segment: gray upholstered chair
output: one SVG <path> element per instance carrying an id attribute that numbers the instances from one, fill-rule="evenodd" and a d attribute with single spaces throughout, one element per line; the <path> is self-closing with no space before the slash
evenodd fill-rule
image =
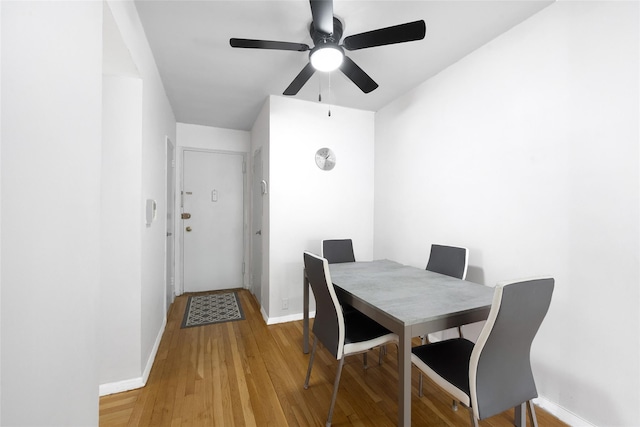
<path id="1" fill-rule="evenodd" d="M 468 269 L 468 249 L 463 247 L 455 247 L 436 244 L 432 244 L 426 270 L 431 271 L 453 277 L 464 280 Z M 461 326 L 457 326 L 459 337 L 463 337 Z M 427 343 L 427 336 L 422 336 L 422 343 Z"/>
<path id="2" fill-rule="evenodd" d="M 321 240 L 321 256 L 327 260 L 329 264 L 351 262 L 355 262 L 355 257 L 353 247 L 352 239 L 330 239 L 330 240 Z M 342 296 L 339 292 L 337 295 L 345 313 L 355 309 L 352 307 L 343 300 Z"/>
<path id="3" fill-rule="evenodd" d="M 355 262 L 355 257 L 353 247 L 352 239 L 333 239 L 331 240 L 322 240 L 321 245 L 321 256 L 327 260 L 329 264 L 349 262 Z"/>
<path id="4" fill-rule="evenodd" d="M 464 280 L 466 276 L 468 265 L 468 249 L 463 247 L 455 247 L 436 244 L 432 244 L 429 259 L 425 270 L 431 271 L 453 277 Z"/>
<path id="5" fill-rule="evenodd" d="M 511 408 L 515 408 L 516 425 L 526 427 L 526 406 L 528 406 L 531 425 L 537 426 L 534 407 L 531 400 L 538 396 L 530 362 L 530 351 L 532 342 L 549 308 L 554 287 L 554 278 L 540 278 L 497 285 L 488 319 L 476 343 L 461 338 L 457 338 L 419 346 L 412 349 L 412 363 L 455 399 L 469 408 L 471 424 L 478 427 L 478 420 L 485 419 Z"/>
<path id="6" fill-rule="evenodd" d="M 360 312 L 356 310 L 344 315 L 336 295 L 330 276 L 328 260 L 306 251 L 303 256 L 306 273 L 316 301 L 316 313 L 312 329 L 314 337 L 304 388 L 308 387 L 318 341 L 339 361 L 326 426 L 330 426 L 335 405 L 340 379 L 345 357 L 351 355 L 365 352 L 372 348 L 392 342 L 398 343 L 398 336 Z"/>

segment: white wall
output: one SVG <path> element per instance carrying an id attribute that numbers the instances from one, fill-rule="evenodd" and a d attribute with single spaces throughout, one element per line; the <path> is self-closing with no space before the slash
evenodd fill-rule
<path id="1" fill-rule="evenodd" d="M 374 116 L 373 112 L 345 108 L 333 107 L 329 118 L 327 105 L 274 96 L 270 97 L 269 151 L 269 298 L 270 302 L 268 314 L 270 321 L 286 319 L 294 312 L 299 318 L 302 311 L 302 254 L 305 249 L 320 254 L 320 240 L 328 238 L 353 238 L 356 259 L 371 259 L 373 254 L 373 194 Z M 315 153 L 321 147 L 329 147 L 335 152 L 338 162 L 332 171 L 322 171 L 315 165 Z M 289 299 L 289 309 L 282 309 L 282 299 Z"/>
<path id="2" fill-rule="evenodd" d="M 640 395 L 639 242 L 639 11 L 637 2 L 557 2 L 376 113 L 375 258 L 387 257 L 424 268 L 431 243 L 460 244 L 470 248 L 470 268 L 468 279 L 492 285 L 498 281 L 548 273 L 557 279 L 551 309 L 533 345 L 532 358 L 539 391 L 551 408 L 574 423 L 613 426 L 638 425 Z"/>
<path id="3" fill-rule="evenodd" d="M 2 174 L 0 174 L 0 240 L 1 242 L 2 230 Z M 2 163 L 2 103 L 0 103 L 0 166 Z M 1 253 L 2 245 L 0 245 L 0 307 L 2 307 L 2 291 L 1 293 L 2 285 L 2 257 Z M 2 51 L 0 48 L 0 99 L 2 99 Z M 0 332 L 0 384 L 2 384 L 2 344 L 1 346 L 2 336 Z M 2 44 L 2 8 L 0 5 L 0 47 Z M 0 387 L 0 423 L 2 419 L 2 387 Z M 0 331 L 2 331 L 2 318 L 0 315 Z"/>
<path id="4" fill-rule="evenodd" d="M 12 345 L 2 347 L 2 425 L 97 425 L 98 383 L 102 392 L 112 392 L 145 384 L 165 323 L 165 224 L 161 219 L 144 228 L 143 206 L 147 198 L 158 200 L 158 218 L 165 218 L 165 136 L 175 140 L 175 120 L 133 2 L 109 1 L 105 10 L 102 2 L 3 2 L 3 54 L 12 60 L 2 63 L 3 86 L 13 89 L 2 93 L 4 131 L 2 164 L 3 230 L 14 230 L 2 235 L 2 249 L 13 254 L 2 258 L 2 340 Z M 137 114 L 137 138 L 109 124 L 115 109 L 106 112 L 105 148 L 101 132 L 102 120 L 103 70 L 112 77 L 105 78 L 105 103 L 124 102 Z M 117 32 L 116 55 L 103 54 L 103 11 L 105 34 Z M 117 246 L 126 248 L 133 254 L 124 264 Z M 124 56 L 131 62 L 122 70 L 116 65 Z M 115 228 L 119 234 L 114 242 L 115 233 L 101 241 L 101 232 L 111 233 Z M 105 38 L 105 44 L 113 48 L 114 39 Z M 39 411 L 31 410 L 37 401 Z"/>
<path id="5" fill-rule="evenodd" d="M 128 313 L 132 316 L 139 316 L 141 322 L 130 327 L 140 327 L 140 347 L 141 355 L 136 367 L 144 383 L 150 371 L 166 320 L 165 266 L 166 210 L 166 137 L 176 141 L 176 121 L 163 86 L 150 48 L 133 2 L 109 1 L 107 3 L 113 15 L 115 22 L 143 83 L 142 113 L 141 160 L 139 168 L 141 179 L 141 197 L 136 208 L 132 208 L 132 215 L 136 215 L 140 224 L 144 224 L 144 207 L 147 199 L 154 199 L 158 205 L 157 219 L 149 226 L 142 226 L 140 234 L 131 236 L 132 241 L 140 241 L 141 250 L 140 313 Z"/>
<path id="6" fill-rule="evenodd" d="M 122 38 L 109 7 L 104 3 L 103 31 L 102 145 L 101 194 L 101 272 L 99 331 L 99 378 L 102 394 L 141 386 L 144 382 L 141 377 L 141 277 L 141 243 L 139 237 L 142 229 L 140 201 L 142 197 L 141 167 L 142 161 L 142 105 L 143 83 Z"/>
<path id="7" fill-rule="evenodd" d="M 182 123 L 177 123 L 177 141 L 178 149 L 176 167 L 176 206 L 179 212 L 176 213 L 176 291 L 180 295 L 184 290 L 182 257 L 184 224 L 180 218 L 180 192 L 182 188 L 183 160 L 183 153 L 185 149 L 194 150 L 230 152 L 245 154 L 245 160 L 248 164 L 249 160 L 246 155 L 250 148 L 250 132 Z M 245 221 L 249 221 L 249 211 L 250 207 L 248 187 L 245 183 L 244 197 L 245 203 Z M 244 241 L 249 242 L 249 227 L 245 223 Z M 249 261 L 249 244 L 245 243 L 245 263 Z M 248 286 L 248 268 L 244 277 L 244 286 Z"/>
<path id="8" fill-rule="evenodd" d="M 141 163 L 142 91 L 142 82 L 139 78 L 105 75 L 103 79 L 103 123 L 101 206 L 101 275 L 99 332 L 100 384 L 119 382 L 141 377 L 141 286 L 141 243 L 139 237 L 143 228 L 140 200 L 142 196 L 140 167 Z"/>
<path id="9" fill-rule="evenodd" d="M 0 169 L 2 186 L 1 293 L 2 356 L 0 365 L 2 408 L 1 425 L 89 426 L 98 424 L 98 376 L 97 339 L 100 257 L 101 90 L 102 86 L 102 4 L 98 2 L 2 2 L 2 161 Z"/>
<path id="10" fill-rule="evenodd" d="M 222 151 L 237 152 L 245 153 L 249 151 L 250 141 L 250 132 L 244 131 L 189 124 L 181 123 L 177 123 L 177 133 L 178 139 L 177 143 L 179 147 L 184 148 Z"/>

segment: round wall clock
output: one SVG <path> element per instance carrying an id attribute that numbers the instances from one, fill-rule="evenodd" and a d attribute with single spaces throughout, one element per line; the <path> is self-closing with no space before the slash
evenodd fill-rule
<path id="1" fill-rule="evenodd" d="M 331 149 L 327 148 L 321 148 L 316 151 L 315 157 L 315 161 L 317 166 L 322 170 L 328 171 L 334 168 L 336 162 L 336 158 L 335 154 Z"/>

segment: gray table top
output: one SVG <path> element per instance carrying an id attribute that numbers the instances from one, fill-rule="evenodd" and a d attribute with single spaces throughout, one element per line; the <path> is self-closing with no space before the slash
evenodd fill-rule
<path id="1" fill-rule="evenodd" d="M 420 324 L 488 307 L 492 304 L 493 288 L 440 274 L 386 260 L 378 260 L 367 262 L 329 264 L 331 279 L 334 284 L 355 297 L 385 312 L 406 326 Z"/>

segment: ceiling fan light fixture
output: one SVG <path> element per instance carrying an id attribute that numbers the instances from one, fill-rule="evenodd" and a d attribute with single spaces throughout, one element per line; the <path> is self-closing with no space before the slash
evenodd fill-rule
<path id="1" fill-rule="evenodd" d="M 336 45 L 330 44 L 326 44 L 315 47 L 310 54 L 310 62 L 315 69 L 322 72 L 328 72 L 333 71 L 340 67 L 344 57 L 344 53 L 342 48 Z"/>

